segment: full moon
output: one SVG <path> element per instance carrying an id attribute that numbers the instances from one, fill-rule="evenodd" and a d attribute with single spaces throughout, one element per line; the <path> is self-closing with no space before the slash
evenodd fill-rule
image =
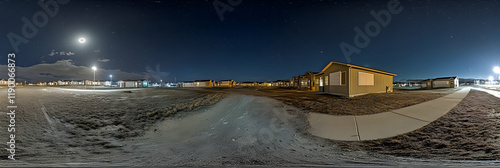
<path id="1" fill-rule="evenodd" d="M 86 39 L 85 41 L 85 38 L 79 38 L 78 42 L 79 41 L 81 43 L 85 43 Z"/>

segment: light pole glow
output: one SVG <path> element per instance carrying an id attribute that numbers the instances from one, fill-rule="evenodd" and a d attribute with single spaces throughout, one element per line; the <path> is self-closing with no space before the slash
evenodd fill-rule
<path id="1" fill-rule="evenodd" d="M 95 91 L 95 73 L 97 69 L 96 66 L 93 66 L 92 69 L 94 72 L 94 77 L 93 81 L 94 89 Z"/>
<path id="2" fill-rule="evenodd" d="M 111 80 L 110 83 L 110 87 L 112 87 L 112 75 L 110 75 Z"/>
<path id="3" fill-rule="evenodd" d="M 493 68 L 494 73 L 500 74 L 500 67 L 497 66 Z"/>

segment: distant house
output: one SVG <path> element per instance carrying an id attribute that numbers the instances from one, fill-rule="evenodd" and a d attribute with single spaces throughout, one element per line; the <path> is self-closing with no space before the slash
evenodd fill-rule
<path id="1" fill-rule="evenodd" d="M 320 80 L 316 80 L 316 79 L 318 72 L 306 72 L 305 74 L 300 76 L 300 89 L 305 90 L 314 91 L 318 91 L 318 89 L 316 86 L 316 85 L 320 86 L 318 85 L 319 81 Z"/>
<path id="2" fill-rule="evenodd" d="M 194 83 L 194 87 L 202 87 L 204 88 L 209 87 L 213 87 L 214 85 L 214 81 L 212 80 L 196 80 L 192 83 Z"/>
<path id="3" fill-rule="evenodd" d="M 236 84 L 234 80 L 222 80 L 218 82 L 217 85 L 219 87 L 234 87 Z"/>
<path id="4" fill-rule="evenodd" d="M 258 86 L 258 83 L 256 82 L 244 81 L 246 82 L 241 82 L 239 85 L 239 86 L 244 87 L 253 87 Z"/>
<path id="5" fill-rule="evenodd" d="M 271 83 L 267 82 L 260 82 L 259 81 L 258 86 L 263 87 L 271 87 L 272 86 Z"/>
<path id="6" fill-rule="evenodd" d="M 105 83 L 100 81 L 96 80 L 98 81 L 86 80 L 85 83 L 85 85 L 90 85 L 88 86 L 93 85 L 99 86 L 104 84 Z"/>
<path id="7" fill-rule="evenodd" d="M 314 74 L 314 83 L 312 84 L 312 88 L 311 90 L 313 91 L 324 92 L 324 74 L 322 73 L 318 73 Z"/>
<path id="8" fill-rule="evenodd" d="M 62 86 L 69 85 L 70 82 L 68 81 L 59 80 L 58 82 L 57 80 L 58 85 Z"/>
<path id="9" fill-rule="evenodd" d="M 139 88 L 144 87 L 144 88 L 149 86 L 149 81 L 147 80 L 120 80 L 115 83 L 117 83 L 117 87 L 122 88 Z"/>
<path id="10" fill-rule="evenodd" d="M 276 87 L 290 87 L 291 85 L 290 80 L 276 80 L 278 81 L 271 82 L 271 86 Z"/>
<path id="11" fill-rule="evenodd" d="M 4 79 L 1 79 L 0 81 L 0 85 L 8 85 L 8 81 Z"/>
<path id="12" fill-rule="evenodd" d="M 292 77 L 290 80 L 290 87 L 295 88 L 293 89 L 298 89 L 299 87 L 299 77 L 295 76 L 296 77 Z"/>
<path id="13" fill-rule="evenodd" d="M 323 80 L 322 84 L 324 88 L 324 92 L 337 95 L 346 96 L 350 97 L 360 95 L 371 93 L 393 92 L 393 78 L 396 74 L 381 70 L 372 68 L 349 64 L 334 62 L 330 62 L 319 74 L 320 80 Z"/>
<path id="14" fill-rule="evenodd" d="M 444 77 L 432 79 L 427 79 L 420 82 L 420 85 L 422 89 L 426 89 L 443 88 L 454 88 L 459 87 L 459 80 L 458 76 L 454 76 L 456 77 Z"/>
<path id="15" fill-rule="evenodd" d="M 184 87 L 189 88 L 190 87 L 194 87 L 194 85 L 193 81 L 184 81 L 180 83 L 180 87 Z"/>

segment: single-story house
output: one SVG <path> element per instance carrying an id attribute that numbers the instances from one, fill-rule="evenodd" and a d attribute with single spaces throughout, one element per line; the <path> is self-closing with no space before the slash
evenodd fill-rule
<path id="1" fill-rule="evenodd" d="M 191 81 L 184 81 L 180 83 L 180 87 L 194 87 L 194 83 Z"/>
<path id="2" fill-rule="evenodd" d="M 259 81 L 258 86 L 263 87 L 271 87 L 272 86 L 271 83 L 267 82 L 260 82 Z"/>
<path id="3" fill-rule="evenodd" d="M 314 86 L 317 85 L 319 83 L 319 79 L 318 82 L 316 79 L 318 72 L 306 72 L 305 74 L 300 76 L 300 89 L 312 91 L 318 91 L 318 88 Z"/>
<path id="4" fill-rule="evenodd" d="M 104 83 L 98 80 L 94 81 L 90 80 L 86 80 L 85 83 L 87 85 L 94 85 L 99 86 L 104 84 Z"/>
<path id="5" fill-rule="evenodd" d="M 289 80 L 278 80 L 273 82 L 272 81 L 271 86 L 276 87 L 290 87 L 291 84 Z"/>
<path id="6" fill-rule="evenodd" d="M 253 87 L 258 86 L 258 83 L 256 82 L 244 81 L 246 82 L 241 82 L 239 85 L 239 86 L 244 87 Z"/>
<path id="7" fill-rule="evenodd" d="M 219 87 L 234 87 L 235 85 L 235 81 L 233 80 L 222 80 L 218 82 L 217 85 Z"/>
<path id="8" fill-rule="evenodd" d="M 314 76 L 315 81 L 312 86 L 313 90 L 312 88 L 313 91 L 324 92 L 324 74 L 322 73 L 316 73 Z"/>
<path id="9" fill-rule="evenodd" d="M 134 87 L 132 88 L 139 87 L 139 82 L 136 80 L 119 80 L 121 81 L 117 81 L 117 87 L 122 88 L 129 88 Z"/>
<path id="10" fill-rule="evenodd" d="M 323 82 L 324 92 L 336 95 L 347 96 L 351 97 L 371 93 L 387 93 L 393 91 L 393 78 L 396 74 L 381 70 L 373 68 L 365 67 L 357 65 L 334 62 L 330 62 L 319 74 L 323 74 Z"/>
<path id="11" fill-rule="evenodd" d="M 196 80 L 192 83 L 194 83 L 194 87 L 213 87 L 214 85 L 214 81 L 212 80 Z"/>
<path id="12" fill-rule="evenodd" d="M 298 89 L 299 87 L 299 77 L 295 76 L 296 77 L 292 77 L 290 80 L 290 87 L 295 88 L 293 89 Z"/>
<path id="13" fill-rule="evenodd" d="M 122 88 L 129 88 L 133 87 L 137 88 L 142 87 L 148 87 L 149 83 L 149 81 L 147 80 L 122 80 L 115 82 L 117 83 L 117 87 Z"/>
<path id="14" fill-rule="evenodd" d="M 444 77 L 432 79 L 427 79 L 420 82 L 421 88 L 424 89 L 443 88 L 454 88 L 459 87 L 459 80 L 458 76 L 454 76 L 456 77 Z"/>
<path id="15" fill-rule="evenodd" d="M 57 81 L 58 85 L 64 86 L 65 85 L 70 85 L 70 81 L 66 81 L 61 80 Z"/>

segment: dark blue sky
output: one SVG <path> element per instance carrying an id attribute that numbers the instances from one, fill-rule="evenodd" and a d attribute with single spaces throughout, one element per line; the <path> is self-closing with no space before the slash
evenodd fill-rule
<path id="1" fill-rule="evenodd" d="M 85 70 L 96 64 L 99 69 L 96 74 L 98 79 L 108 79 L 109 74 L 115 74 L 114 79 L 126 79 L 143 77 L 167 81 L 207 79 L 234 79 L 240 81 L 269 81 L 289 78 L 310 71 L 319 71 L 331 61 L 348 63 L 339 45 L 342 41 L 354 46 L 355 27 L 360 27 L 363 31 L 366 24 L 374 20 L 369 11 L 386 10 L 388 1 L 335 1 L 331 0 L 295 1 L 244 0 L 230 12 L 226 11 L 222 22 L 213 6 L 214 0 L 200 1 L 153 1 L 149 0 L 119 1 L 72 0 L 65 4 L 59 4 L 59 11 L 55 16 L 49 17 L 46 25 L 38 28 L 36 35 L 25 44 L 21 44 L 17 53 L 17 65 L 20 69 L 19 79 L 35 80 L 74 79 L 92 77 L 89 72 L 72 72 Z M 417 1 L 401 0 L 400 5 L 403 9 L 402 13 L 392 15 L 390 23 L 380 31 L 360 53 L 351 55 L 351 63 L 381 69 L 398 74 L 395 80 L 430 78 L 445 76 L 458 76 L 464 78 L 486 78 L 493 74 L 492 67 L 500 65 L 500 1 Z M 34 14 L 42 9 L 36 1 L 0 0 L 1 25 L 0 57 L 6 59 L 7 53 L 15 51 L 6 35 L 10 32 L 22 36 L 23 16 L 31 21 Z M 82 45 L 77 42 L 78 37 L 85 37 L 88 41 Z M 68 55 L 58 53 L 61 51 L 74 53 Z M 216 0 L 226 4 L 230 4 L 225 0 Z"/>

